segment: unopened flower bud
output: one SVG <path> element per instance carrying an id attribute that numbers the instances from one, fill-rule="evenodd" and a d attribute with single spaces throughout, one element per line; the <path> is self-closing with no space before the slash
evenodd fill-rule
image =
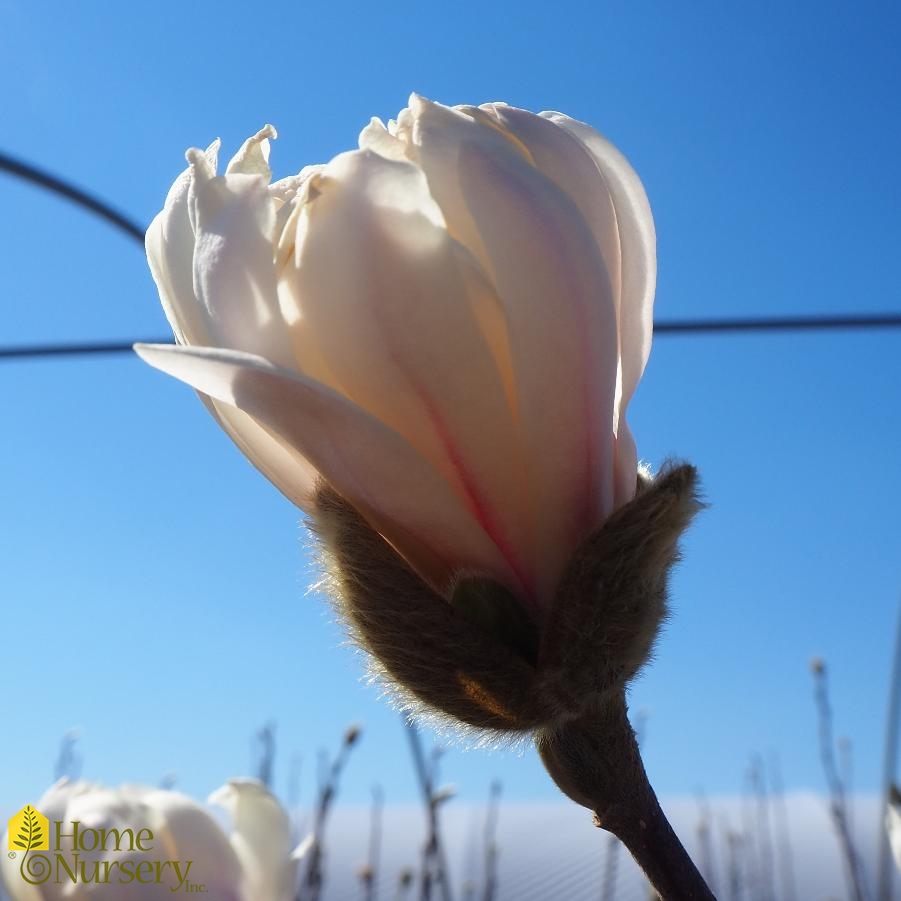
<path id="1" fill-rule="evenodd" d="M 321 486 L 314 520 L 331 578 L 330 592 L 359 643 L 372 654 L 375 671 L 409 700 L 475 727 L 502 732 L 534 730 L 580 714 L 609 695 L 617 695 L 647 660 L 666 611 L 667 577 L 677 554 L 677 540 L 699 507 L 694 467 L 683 465 L 668 469 L 652 481 L 643 478 L 635 499 L 618 510 L 574 551 L 543 622 L 535 622 L 525 604 L 507 589 L 485 577 L 460 574 L 448 600 L 434 592 L 351 506 L 326 485 Z"/>

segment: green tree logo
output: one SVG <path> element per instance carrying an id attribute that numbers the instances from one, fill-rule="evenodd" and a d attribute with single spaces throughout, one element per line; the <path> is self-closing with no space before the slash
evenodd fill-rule
<path id="1" fill-rule="evenodd" d="M 33 850 L 49 850 L 49 824 L 47 819 L 29 804 L 8 821 L 9 850 L 22 850 L 27 852 Z"/>
<path id="2" fill-rule="evenodd" d="M 8 820 L 8 847 L 12 857 L 19 851 L 23 852 L 19 869 L 23 879 L 32 884 L 41 884 L 50 876 L 50 863 L 44 855 L 30 856 L 32 851 L 49 850 L 49 820 L 29 804 Z"/>

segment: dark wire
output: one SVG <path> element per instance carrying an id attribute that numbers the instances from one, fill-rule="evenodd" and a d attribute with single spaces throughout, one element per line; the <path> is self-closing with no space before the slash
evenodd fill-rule
<path id="1" fill-rule="evenodd" d="M 654 325 L 654 335 L 704 334 L 738 332 L 777 332 L 827 330 L 868 329 L 901 327 L 901 314 L 876 314 L 860 316 L 818 316 L 763 319 L 745 318 L 714 320 L 678 320 L 658 322 Z M 46 358 L 76 356 L 94 356 L 131 353 L 134 343 L 172 344 L 171 335 L 153 338 L 133 339 L 114 341 L 80 342 L 53 344 L 36 344 L 6 347 L 0 347 L 0 359 Z"/>
<path id="2" fill-rule="evenodd" d="M 901 312 L 858 315 L 821 315 L 763 318 L 691 319 L 657 322 L 654 326 L 655 335 L 678 334 L 707 334 L 737 332 L 760 332 L 894 328 L 901 327 Z M 99 216 L 143 246 L 145 229 L 101 199 L 43 170 L 0 152 L 0 169 L 51 192 Z M 131 353 L 133 343 L 171 343 L 171 337 L 113 340 L 61 343 L 45 343 L 0 347 L 0 360 L 27 359 L 80 356 L 96 356 Z"/>
<path id="3" fill-rule="evenodd" d="M 102 218 L 138 242 L 143 246 L 145 229 L 125 215 L 121 213 L 99 198 L 54 175 L 13 157 L 0 152 L 0 171 L 4 171 L 58 195 Z"/>

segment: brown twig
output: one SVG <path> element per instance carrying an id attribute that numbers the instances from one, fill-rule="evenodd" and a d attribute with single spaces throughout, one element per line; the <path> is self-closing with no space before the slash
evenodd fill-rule
<path id="1" fill-rule="evenodd" d="M 377 784 L 372 787 L 372 801 L 370 817 L 370 831 L 367 863 L 360 869 L 360 876 L 364 891 L 364 901 L 377 901 L 378 876 L 381 845 L 382 823 L 382 817 L 384 805 L 384 796 L 381 787 Z"/>
<path id="2" fill-rule="evenodd" d="M 780 878 L 783 901 L 797 901 L 797 889 L 786 799 L 778 756 L 773 752 L 769 758 L 769 779 L 772 789 L 776 827 L 778 838 L 776 845 L 778 851 Z"/>
<path id="3" fill-rule="evenodd" d="M 698 808 L 698 821 L 696 829 L 698 840 L 700 868 L 712 892 L 716 893 L 711 834 L 711 818 L 709 804 L 703 792 L 699 790 L 696 797 Z"/>
<path id="4" fill-rule="evenodd" d="M 901 732 L 901 606 L 899 606 L 891 675 L 890 680 L 884 746 L 882 801 L 880 812 L 879 831 L 880 836 L 878 897 L 879 901 L 892 901 L 894 866 L 886 824 L 893 786 L 896 781 L 895 771 L 897 766 L 899 745 L 899 732 Z"/>
<path id="5" fill-rule="evenodd" d="M 773 854 L 773 845 L 770 825 L 769 798 L 765 780 L 762 758 L 756 754 L 752 756 L 748 772 L 748 780 L 752 796 L 755 802 L 756 819 L 757 877 L 757 894 L 760 901 L 775 901 Z"/>
<path id="6" fill-rule="evenodd" d="M 485 857 L 485 868 L 483 901 L 494 901 L 497 888 L 497 870 L 498 848 L 496 835 L 501 791 L 501 783 L 496 780 L 491 784 L 484 833 Z"/>
<path id="7" fill-rule="evenodd" d="M 329 766 L 325 766 L 320 776 L 320 788 L 314 817 L 313 842 L 304 879 L 298 891 L 297 901 L 319 901 L 324 880 L 323 861 L 324 857 L 323 846 L 324 829 L 331 806 L 337 794 L 340 778 L 349 756 L 351 750 L 360 738 L 360 727 L 352 724 L 346 731 L 339 752 Z"/>
<path id="8" fill-rule="evenodd" d="M 819 739 L 821 759 L 831 798 L 830 810 L 836 830 L 844 861 L 849 891 L 855 901 L 867 901 L 864 876 L 860 858 L 854 843 L 849 822 L 846 789 L 839 773 L 834 751 L 835 745 L 833 734 L 833 715 L 828 690 L 828 683 L 825 662 L 816 658 L 811 665 L 815 687 L 815 698 L 819 721 Z"/>
<path id="9" fill-rule="evenodd" d="M 257 767 L 257 777 L 268 789 L 272 789 L 276 745 L 275 736 L 275 723 L 271 720 L 255 733 L 255 742 L 258 748 Z"/>
<path id="10" fill-rule="evenodd" d="M 438 811 L 441 803 L 448 798 L 447 794 L 436 790 L 434 777 L 437 760 L 433 754 L 431 767 L 427 764 L 418 729 L 412 721 L 405 719 L 405 726 L 410 744 L 416 772 L 426 809 L 428 834 L 423 853 L 423 860 L 420 887 L 420 901 L 430 901 L 433 884 L 437 883 L 443 901 L 451 901 L 451 891 L 446 861 L 440 834 Z"/>

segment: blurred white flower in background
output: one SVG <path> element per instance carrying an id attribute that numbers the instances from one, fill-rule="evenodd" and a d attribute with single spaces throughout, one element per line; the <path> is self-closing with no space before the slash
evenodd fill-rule
<path id="1" fill-rule="evenodd" d="M 203 886 L 208 901 L 292 901 L 296 861 L 291 859 L 289 819 L 272 794 L 256 780 L 233 780 L 212 794 L 209 802 L 221 805 L 232 815 L 232 833 L 227 834 L 209 811 L 182 793 L 132 784 L 110 789 L 99 785 L 62 779 L 51 787 L 33 807 L 50 821 L 49 851 L 31 851 L 23 863 L 38 863 L 31 872 L 32 884 L 23 875 L 22 851 L 13 858 L 6 851 L 11 837 L 7 833 L 2 840 L 3 855 L 0 859 L 0 880 L 13 901 L 89 901 L 159 901 L 191 886 Z M 103 846 L 91 849 L 95 838 L 89 833 L 75 860 L 71 839 L 76 821 L 80 830 L 119 830 L 119 851 L 112 835 Z M 160 880 L 144 883 L 126 876 L 142 863 L 180 862 L 178 870 L 173 866 L 160 866 Z M 56 822 L 61 822 L 59 852 L 78 879 L 74 884 L 63 867 L 56 862 Z M 149 829 L 153 836 L 143 842 L 144 851 L 129 847 L 128 829 L 136 836 L 143 829 Z M 109 872 L 108 882 L 99 884 L 82 878 L 93 874 L 96 863 L 100 873 Z M 155 878 L 155 872 L 145 866 L 149 878 Z M 46 858 L 49 874 L 40 856 Z"/>

